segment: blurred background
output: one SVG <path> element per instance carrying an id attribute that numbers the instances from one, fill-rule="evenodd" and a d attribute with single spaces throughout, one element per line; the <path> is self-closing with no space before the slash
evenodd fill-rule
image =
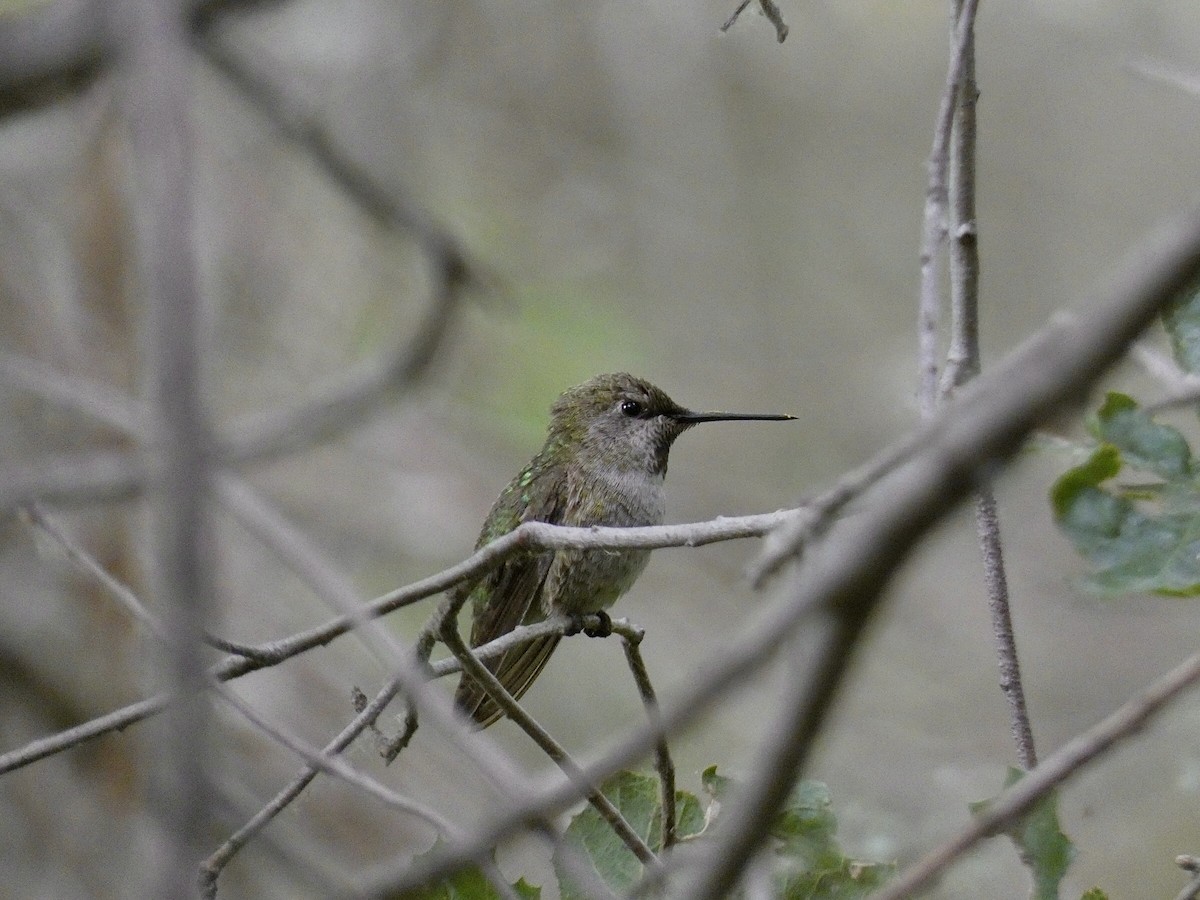
<path id="1" fill-rule="evenodd" d="M 464 558 L 495 495 L 541 444 L 548 406 L 561 390 L 599 372 L 632 370 L 692 407 L 795 413 L 800 423 L 697 428 L 675 446 L 668 484 L 668 521 L 776 510 L 818 491 L 915 425 L 917 259 L 927 158 L 947 57 L 947 11 L 941 2 L 780 2 L 792 32 L 784 44 L 753 10 L 721 35 L 734 2 L 396 3 L 379 0 L 291 0 L 219 15 L 213 33 L 320 120 L 328 137 L 384 184 L 407 191 L 491 273 L 496 290 L 472 293 L 420 384 L 347 435 L 249 470 L 252 479 L 372 597 Z M 1189 0 L 984 3 L 978 24 L 979 204 L 985 367 L 1064 307 L 1086 316 L 1089 290 L 1148 227 L 1195 201 L 1200 178 L 1200 98 L 1130 71 L 1141 60 L 1200 74 L 1200 7 Z M 428 304 L 428 276 L 412 236 L 384 228 L 348 199 L 303 149 L 285 139 L 200 53 L 195 56 L 192 106 L 209 403 L 217 422 L 298 403 L 310 388 L 409 335 Z M 995 794 L 1014 755 L 996 674 L 972 516 L 961 510 L 927 540 L 897 582 L 809 772 L 829 784 L 847 852 L 905 862 L 965 821 L 967 803 Z M 104 70 L 32 103 L 5 104 L 0 122 L 0 347 L 133 393 L 142 377 L 142 318 L 132 246 L 130 161 L 117 71 Z M 1021 658 L 1039 752 L 1045 756 L 1194 649 L 1200 611 L 1188 600 L 1096 600 L 1073 583 L 1082 565 L 1052 525 L 1045 493 L 1065 460 L 1028 453 L 997 484 Z M 145 638 L 100 590 L 16 516 L 0 520 L 0 751 L 143 697 Z M 123 897 L 149 839 L 139 776 L 140 725 L 0 778 L 0 865 L 20 896 Z M 1099 883 L 1113 898 L 1171 896 L 1184 883 L 1173 856 L 1200 850 L 1200 699 L 1191 696 L 1063 791 L 1063 827 L 1080 848 L 1065 896 Z M 433 835 L 322 779 L 221 880 L 224 897 L 318 896 L 368 866 L 427 850 Z M 742 574 L 757 545 L 736 543 L 661 552 L 615 611 L 648 629 L 643 649 L 661 696 L 688 682 L 759 603 Z M 566 641 L 527 698 L 531 711 L 585 761 L 643 715 L 616 641 Z M 330 613 L 273 556 L 219 511 L 221 635 L 247 642 L 279 637 L 323 621 Z M 237 683 L 238 691 L 294 731 L 321 745 L 350 717 L 349 685 L 372 691 L 382 675 L 360 645 L 348 639 Z M 771 669 L 674 745 L 682 787 L 698 791 L 701 768 L 743 772 L 778 694 L 781 671 Z M 354 764 L 466 822 L 496 801 L 456 754 L 428 731 L 388 770 L 365 741 L 349 754 Z M 122 437 L 0 381 L 0 457 L 7 468 L 53 453 L 121 446 Z M 236 827 L 298 770 L 297 761 L 221 708 L 221 751 Z M 117 575 L 145 593 L 145 518 L 138 502 L 60 509 L 60 521 Z M 944 878 L 934 897 L 1018 897 L 1027 883 L 1012 847 L 994 840 Z M 488 732 L 534 772 L 550 765 L 509 723 Z M 387 619 L 410 638 L 432 607 L 425 603 Z M 1149 401 L 1155 386 L 1130 366 L 1112 380 Z M 500 854 L 506 872 L 545 864 L 516 847 Z M 0 17 L 38 14 L 40 3 L 3 0 Z M 1070 435 L 1077 415 L 1053 425 Z"/>

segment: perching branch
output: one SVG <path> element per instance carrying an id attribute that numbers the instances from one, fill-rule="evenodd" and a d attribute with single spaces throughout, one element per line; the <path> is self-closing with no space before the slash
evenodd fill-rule
<path id="1" fill-rule="evenodd" d="M 338 616 L 314 628 L 274 641 L 253 646 L 251 655 L 226 659 L 214 666 L 211 675 L 224 682 L 272 666 L 326 644 L 352 631 L 355 619 L 370 620 L 442 592 L 462 582 L 484 574 L 512 554 L 530 549 L 557 549 L 565 547 L 622 549 L 699 546 L 720 541 L 762 536 L 795 514 L 794 510 L 744 517 L 722 517 L 706 522 L 638 528 L 573 528 L 530 522 L 474 553 L 471 557 L 436 574 L 390 592 L 363 605 L 359 617 Z M 169 695 L 160 694 L 0 755 L 0 775 L 113 731 L 122 729 L 162 711 L 170 701 Z M 533 630 L 507 635 L 488 645 L 498 653 L 518 643 L 524 634 L 540 636 L 565 627 L 562 623 L 551 623 L 544 632 Z M 433 667 L 439 673 L 445 661 Z"/>

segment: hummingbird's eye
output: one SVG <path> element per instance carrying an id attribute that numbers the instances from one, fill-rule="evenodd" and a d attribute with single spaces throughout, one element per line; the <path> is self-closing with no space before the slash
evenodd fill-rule
<path id="1" fill-rule="evenodd" d="M 642 404 L 634 400 L 626 399 L 620 405 L 620 409 L 623 414 L 628 417 L 634 417 L 638 416 L 643 412 L 643 408 Z"/>

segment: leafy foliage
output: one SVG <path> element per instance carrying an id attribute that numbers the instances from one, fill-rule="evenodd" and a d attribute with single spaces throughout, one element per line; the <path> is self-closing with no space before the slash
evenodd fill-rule
<path id="1" fill-rule="evenodd" d="M 598 875 L 619 893 L 628 891 L 642 876 L 642 865 L 594 808 L 589 806 L 572 819 L 566 833 L 567 842 L 577 848 L 592 865 Z M 657 779 L 649 775 L 631 772 L 620 772 L 601 784 L 601 791 L 622 813 L 638 835 L 656 852 L 661 850 L 662 811 Z M 679 790 L 676 794 L 677 833 L 682 840 L 695 836 L 704 829 L 704 814 L 696 796 Z M 573 885 L 564 868 L 555 864 L 564 900 L 585 896 Z"/>
<path id="2" fill-rule="evenodd" d="M 1009 833 L 1034 880 L 1032 900 L 1059 900 L 1058 888 L 1076 852 L 1074 847 L 1059 826 L 1057 810 L 1057 793 L 1051 793 L 1038 802 L 1033 808 Z M 1010 766 L 1004 785 L 1005 789 L 1017 782 L 1025 773 L 1021 770 Z M 991 801 L 987 800 L 970 805 L 973 813 L 986 808 Z"/>
<path id="3" fill-rule="evenodd" d="M 845 856 L 835 837 L 837 824 L 827 786 L 819 781 L 804 780 L 797 784 L 770 829 L 770 833 L 775 842 L 774 851 L 776 896 L 788 900 L 823 900 L 835 898 L 850 900 L 866 896 L 883 884 L 894 871 L 894 864 L 865 862 Z M 715 802 L 720 803 L 733 783 L 717 773 L 715 766 L 702 772 L 702 786 Z"/>
<path id="4" fill-rule="evenodd" d="M 1091 587 L 1106 593 L 1150 592 L 1181 596 L 1200 595 L 1200 484 L 1196 481 L 1197 462 L 1184 435 L 1174 427 L 1157 422 L 1129 396 L 1111 392 L 1088 426 L 1099 443 L 1089 460 L 1067 471 L 1053 486 L 1051 497 L 1056 522 L 1095 569 L 1084 581 Z M 1127 484 L 1111 483 L 1119 475 L 1137 479 Z"/>
<path id="5" fill-rule="evenodd" d="M 884 883 L 894 870 L 894 864 L 865 862 L 845 857 L 835 838 L 836 822 L 827 788 L 817 781 L 803 781 L 795 788 L 770 830 L 776 897 L 789 900 L 859 900 Z M 602 880 L 618 894 L 626 894 L 642 878 L 643 866 L 590 805 L 572 818 L 564 837 Z M 657 778 L 644 774 L 622 771 L 606 781 L 600 788 L 653 850 L 662 851 L 662 815 Z M 712 767 L 702 773 L 702 785 L 708 797 L 707 805 L 688 791 L 676 793 L 677 831 L 681 843 L 705 839 L 704 832 L 718 820 L 722 802 L 736 786 Z M 478 866 L 468 866 L 434 886 L 404 894 L 399 900 L 493 900 L 499 895 Z M 573 883 L 567 867 L 556 858 L 555 867 L 563 900 L 590 896 Z M 522 880 L 512 887 L 523 900 L 538 900 L 542 891 Z"/>
<path id="6" fill-rule="evenodd" d="M 816 900 L 863 897 L 882 884 L 893 871 L 893 865 L 859 861 L 846 857 L 835 839 L 836 821 L 826 787 L 819 782 L 807 781 L 799 783 L 771 828 L 776 896 L 788 900 Z M 600 877 L 619 894 L 628 890 L 642 877 L 642 866 L 590 806 L 573 819 L 567 831 L 568 840 L 584 853 Z M 624 771 L 603 784 L 602 791 L 618 806 L 637 832 L 655 849 L 661 849 L 661 811 L 656 778 Z M 708 824 L 719 821 L 720 806 L 734 784 L 711 767 L 702 774 L 702 785 L 709 798 L 707 813 L 693 794 L 677 792 L 680 841 L 700 840 Z M 565 899 L 580 896 L 564 870 L 558 872 Z"/>
<path id="7" fill-rule="evenodd" d="M 1056 521 L 1094 568 L 1085 583 L 1104 593 L 1149 592 L 1180 596 L 1200 595 L 1200 463 L 1180 430 L 1160 422 L 1128 396 L 1112 392 L 1087 424 L 1098 445 L 1088 460 L 1064 473 L 1050 493 Z M 1177 364 L 1185 373 L 1200 374 L 1200 290 L 1183 294 L 1165 310 L 1162 317 Z M 1129 483 L 1111 483 L 1119 475 Z"/>

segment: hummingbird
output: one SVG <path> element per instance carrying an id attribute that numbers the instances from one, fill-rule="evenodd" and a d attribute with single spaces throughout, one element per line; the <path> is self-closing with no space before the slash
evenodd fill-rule
<path id="1" fill-rule="evenodd" d="M 665 512 L 664 480 L 671 445 L 685 430 L 704 422 L 742 420 L 792 420 L 790 415 L 690 411 L 674 402 L 664 391 L 644 380 L 625 373 L 599 375 L 564 392 L 553 404 L 545 445 L 499 495 L 483 524 L 476 550 L 530 520 L 578 527 L 662 525 Z M 595 613 L 608 623 L 606 610 L 634 584 L 648 562 L 650 550 L 568 549 L 529 552 L 510 557 L 467 591 L 472 604 L 471 647 L 479 647 L 523 625 L 533 624 L 558 613 L 575 619 Z M 513 696 L 520 699 L 544 668 L 561 637 L 554 634 L 525 644 L 484 663 Z M 481 728 L 486 728 L 503 714 L 478 683 L 464 675 L 457 688 L 456 705 Z M 610 633 L 610 628 L 587 632 L 594 637 Z"/>

